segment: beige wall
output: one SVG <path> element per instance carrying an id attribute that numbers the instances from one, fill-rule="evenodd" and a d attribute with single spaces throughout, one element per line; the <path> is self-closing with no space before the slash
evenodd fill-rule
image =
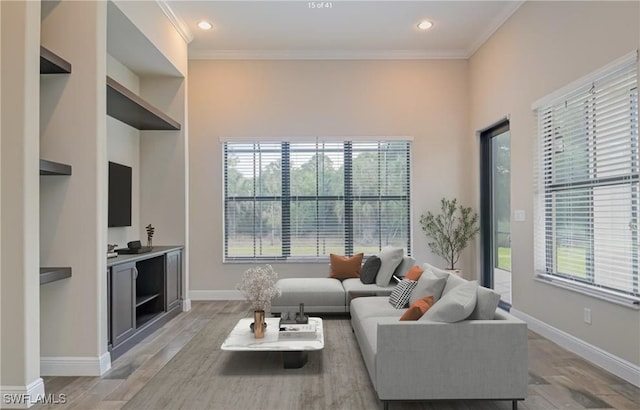
<path id="1" fill-rule="evenodd" d="M 118 248 L 125 247 L 129 241 L 141 239 L 144 244 L 144 238 L 139 235 L 140 231 L 140 209 L 139 205 L 140 201 L 140 168 L 139 164 L 140 150 L 140 132 L 136 129 L 108 116 L 107 117 L 107 130 L 108 160 L 120 164 L 128 166 L 132 168 L 132 181 L 131 226 L 119 227 L 112 227 L 108 228 L 108 244 L 117 244 Z"/>
<path id="2" fill-rule="evenodd" d="M 108 228 L 108 244 L 116 244 L 124 248 L 129 241 L 143 239 L 139 234 L 140 230 L 139 216 L 140 188 L 140 169 L 139 165 L 140 153 L 140 131 L 114 118 L 107 116 L 106 120 L 107 126 L 107 142 L 108 160 L 113 162 L 132 167 L 132 217 L 131 226 L 125 227 L 114 227 Z M 113 57 L 107 54 L 107 75 L 126 87 L 133 92 L 139 94 L 139 77 Z"/>
<path id="3" fill-rule="evenodd" d="M 515 309 L 523 312 L 632 363 L 640 365 L 640 312 L 535 281 L 533 259 L 533 190 L 533 164 L 536 124 L 531 105 L 534 101 L 630 52 L 640 46 L 640 2 L 526 2 L 470 60 L 470 76 L 471 120 L 467 143 L 477 151 L 478 139 L 474 134 L 506 114 L 510 114 L 512 158 L 511 204 L 513 209 L 525 209 L 527 217 L 525 222 L 512 222 L 513 305 Z M 584 324 L 583 319 L 583 308 L 590 308 L 592 312 L 592 325 Z M 478 180 L 477 156 L 474 156 L 474 181 Z M 477 191 L 477 183 L 472 187 Z"/>
<path id="4" fill-rule="evenodd" d="M 468 131 L 467 61 L 202 61 L 192 60 L 189 65 L 190 175 L 190 278 L 192 291 L 233 290 L 240 274 L 248 268 L 248 264 L 223 264 L 222 219 L 222 160 L 220 139 L 241 137 L 268 138 L 307 136 L 410 136 L 414 138 L 412 155 L 413 241 L 414 255 L 420 261 L 431 260 L 440 265 L 445 262 L 430 257 L 424 236 L 418 223 L 419 217 L 425 210 L 438 208 L 441 196 L 458 197 L 465 204 L 474 199 L 469 193 L 474 182 L 469 179 L 472 148 L 465 137 Z M 280 277 L 328 275 L 326 263 L 314 264 L 273 264 Z M 468 258 L 461 265 L 463 269 L 469 269 Z"/>

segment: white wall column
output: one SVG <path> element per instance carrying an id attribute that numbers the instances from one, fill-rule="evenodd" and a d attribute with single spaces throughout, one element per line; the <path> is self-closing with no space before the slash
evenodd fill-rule
<path id="1" fill-rule="evenodd" d="M 107 1 L 64 1 L 44 3 L 42 17 L 42 44 L 72 64 L 72 73 L 61 77 L 43 78 L 41 97 L 41 154 L 48 159 L 70 164 L 73 170 L 70 177 L 48 177 L 41 182 L 41 259 L 44 266 L 71 266 L 73 277 L 41 287 L 41 327 L 42 375 L 100 375 L 108 370 L 110 362 L 107 346 L 106 257 L 107 233 L 107 161 L 106 124 L 106 39 Z"/>
<path id="2" fill-rule="evenodd" d="M 0 388 L 1 408 L 27 408 L 38 395 L 44 394 L 44 385 L 40 377 L 39 246 L 39 141 L 38 135 L 39 91 L 39 52 L 40 2 L 0 2 L 1 18 L 1 116 L 1 207 L 1 286 L 0 311 L 1 318 L 0 333 Z"/>

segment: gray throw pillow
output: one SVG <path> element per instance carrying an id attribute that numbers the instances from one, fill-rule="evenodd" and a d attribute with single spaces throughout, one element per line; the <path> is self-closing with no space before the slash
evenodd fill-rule
<path id="1" fill-rule="evenodd" d="M 395 276 L 400 278 L 404 278 L 409 271 L 415 264 L 416 260 L 412 257 L 408 256 L 404 256 L 399 264 L 396 268 L 393 274 Z"/>
<path id="2" fill-rule="evenodd" d="M 434 296 L 434 302 L 440 298 L 447 281 L 447 277 L 438 277 L 430 270 L 425 270 L 417 281 L 417 284 L 410 296 L 409 304 L 413 304 L 417 300 L 429 296 Z"/>
<path id="3" fill-rule="evenodd" d="M 422 264 L 422 268 L 424 272 L 425 271 L 431 270 L 436 276 L 441 277 L 447 277 L 450 275 L 450 271 L 445 270 L 435 267 L 435 266 L 425 262 L 425 263 Z"/>
<path id="4" fill-rule="evenodd" d="M 400 309 L 408 307 L 409 302 L 409 298 L 412 291 L 416 286 L 417 282 L 412 280 L 407 279 L 403 279 L 396 285 L 389 298 L 389 302 L 395 309 Z"/>
<path id="5" fill-rule="evenodd" d="M 478 285 L 477 281 L 471 281 L 456 287 L 451 291 L 445 295 L 428 310 L 419 320 L 434 321 L 452 323 L 461 321 L 467 319 L 471 314 L 476 306 Z"/>
<path id="6" fill-rule="evenodd" d="M 499 294 L 492 290 L 484 287 L 479 286 L 477 290 L 477 301 L 476 306 L 469 318 L 475 320 L 493 320 L 497 308 L 500 300 L 500 294 Z"/>
<path id="7" fill-rule="evenodd" d="M 360 279 L 363 284 L 372 284 L 375 282 L 376 276 L 381 266 L 381 260 L 377 256 L 373 255 L 368 257 L 361 269 L 360 275 Z"/>
<path id="8" fill-rule="evenodd" d="M 377 256 L 381 259 L 381 266 L 376 277 L 376 284 L 379 286 L 385 287 L 389 285 L 394 271 L 402 260 L 404 251 L 402 248 L 384 247 Z"/>
<path id="9" fill-rule="evenodd" d="M 454 274 L 450 274 L 447 280 L 447 283 L 442 293 L 443 296 L 450 292 L 452 290 L 461 285 L 470 282 Z"/>

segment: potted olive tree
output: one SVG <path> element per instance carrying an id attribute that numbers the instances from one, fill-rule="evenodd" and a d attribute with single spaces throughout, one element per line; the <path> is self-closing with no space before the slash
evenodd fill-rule
<path id="1" fill-rule="evenodd" d="M 425 235 L 433 240 L 428 244 L 433 253 L 441 257 L 446 260 L 448 270 L 456 270 L 455 266 L 458 261 L 463 250 L 467 247 L 470 240 L 479 232 L 478 219 L 478 214 L 469 207 L 465 207 L 457 204 L 457 199 L 449 200 L 443 197 L 441 200 L 441 213 L 435 215 L 429 211 L 425 214 L 421 215 L 420 222 Z"/>

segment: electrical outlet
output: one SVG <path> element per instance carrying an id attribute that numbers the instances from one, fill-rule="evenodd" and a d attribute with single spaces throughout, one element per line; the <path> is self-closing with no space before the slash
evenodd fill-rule
<path id="1" fill-rule="evenodd" d="M 514 210 L 514 221 L 518 222 L 522 222 L 526 220 L 526 215 L 525 210 L 520 209 L 518 210 Z"/>
<path id="2" fill-rule="evenodd" d="M 584 322 L 588 324 L 592 324 L 591 309 L 587 308 L 584 308 Z"/>

